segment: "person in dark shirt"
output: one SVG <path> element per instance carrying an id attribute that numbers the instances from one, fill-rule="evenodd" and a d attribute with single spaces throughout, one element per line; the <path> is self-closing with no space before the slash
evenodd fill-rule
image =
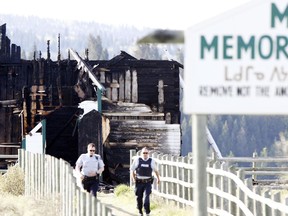
<path id="1" fill-rule="evenodd" d="M 141 156 L 135 159 L 132 164 L 130 168 L 131 176 L 132 180 L 135 184 L 135 192 L 137 204 L 137 208 L 141 216 L 143 215 L 143 204 L 145 210 L 146 216 L 149 216 L 151 210 L 150 209 L 150 195 L 152 191 L 152 187 L 153 179 L 152 173 L 154 172 L 156 176 L 158 185 L 160 182 L 160 176 L 156 166 L 155 160 L 154 159 L 149 157 L 149 152 L 147 147 L 144 147 L 141 151 Z M 144 204 L 143 201 L 143 197 L 144 199 Z"/>

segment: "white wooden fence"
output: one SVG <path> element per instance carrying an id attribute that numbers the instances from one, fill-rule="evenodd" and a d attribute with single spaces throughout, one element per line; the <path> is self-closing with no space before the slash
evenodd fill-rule
<path id="1" fill-rule="evenodd" d="M 227 157 L 216 160 L 218 161 L 223 163 L 227 166 L 233 166 L 236 170 L 242 170 L 242 179 L 249 178 L 253 179 L 254 183 L 271 189 L 288 190 L 288 157 L 259 157 L 254 152 L 253 157 Z M 215 157 L 213 157 L 215 161 Z"/>
<path id="2" fill-rule="evenodd" d="M 256 174 L 254 173 L 245 173 L 244 169 L 235 168 L 235 166 L 229 166 L 232 161 L 223 163 L 225 157 L 222 161 L 208 160 L 206 172 L 207 172 L 207 212 L 211 215 L 217 215 L 221 216 L 225 215 L 242 216 L 253 216 L 281 216 L 288 215 L 288 200 L 285 193 L 282 191 L 268 190 L 264 189 L 258 185 L 252 185 L 252 178 L 244 178 L 248 174 Z M 193 197 L 194 184 L 193 181 L 193 158 L 188 156 L 184 157 L 175 156 L 156 153 L 152 153 L 150 156 L 156 160 L 159 171 L 161 175 L 161 182 L 159 187 L 155 182 L 153 186 L 153 193 L 163 198 L 168 202 L 174 202 L 178 207 L 194 206 Z M 136 155 L 136 151 L 131 150 L 130 155 L 131 162 Z M 252 159 L 252 163 L 256 161 L 256 159 Z"/>
<path id="3" fill-rule="evenodd" d="M 207 172 L 207 212 L 211 215 L 217 215 L 221 216 L 226 215 L 240 216 L 244 215 L 279 216 L 288 216 L 288 200 L 285 194 L 286 190 L 278 190 L 264 189 L 259 185 L 252 185 L 252 178 L 246 178 L 248 174 L 254 178 L 262 174 L 264 175 L 263 168 L 255 166 L 262 161 L 268 163 L 268 159 L 250 158 L 224 158 L 218 161 L 212 159 L 208 160 L 206 172 Z M 73 168 L 65 161 L 48 155 L 31 153 L 21 149 L 19 152 L 19 165 L 24 170 L 25 176 L 25 195 L 40 198 L 50 198 L 56 202 L 60 203 L 59 213 L 64 216 L 91 216 L 95 215 L 108 216 L 113 216 L 111 209 L 94 197 L 77 186 L 75 177 L 73 175 Z M 161 182 L 159 186 L 155 182 L 153 186 L 153 193 L 158 196 L 163 197 L 168 203 L 173 202 L 179 207 L 194 206 L 193 197 L 194 184 L 193 181 L 193 158 L 189 156 L 183 157 L 154 153 L 150 156 L 155 159 L 161 175 Z M 245 167 L 237 167 L 229 165 L 237 163 L 237 161 L 248 162 L 250 161 L 253 169 Z M 287 162 L 283 158 L 278 160 L 272 157 L 272 162 Z M 282 173 L 276 170 L 273 175 L 282 174 L 286 174 L 285 169 Z M 133 149 L 131 152 L 131 162 L 136 153 Z M 268 167 L 266 173 L 272 171 L 272 167 Z"/>
<path id="4" fill-rule="evenodd" d="M 71 167 L 69 163 L 61 159 L 58 159 L 49 155 L 32 153 L 21 149 L 18 150 L 20 167 L 24 170 L 25 176 L 25 195 L 29 196 L 33 196 L 37 198 L 50 198 L 60 204 L 59 215 L 68 216 L 114 216 L 111 209 L 96 198 L 77 186 L 75 177 L 73 175 L 73 167 Z"/>

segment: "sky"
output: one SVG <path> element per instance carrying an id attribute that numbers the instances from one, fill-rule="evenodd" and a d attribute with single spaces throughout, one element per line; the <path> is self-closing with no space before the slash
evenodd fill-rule
<path id="1" fill-rule="evenodd" d="M 0 14 L 12 14 L 30 16 L 28 15 L 38 16 L 42 18 L 50 18 L 73 21 L 74 20 L 94 22 L 105 24 L 126 25 L 139 27 L 146 27 L 162 29 L 167 29 L 184 30 L 192 26 L 250 1 L 252 0 L 180 0 L 176 1 L 164 0 L 147 0 L 143 1 L 135 0 L 69 0 L 50 0 L 46 1 L 36 0 L 6 0 L 1 2 Z"/>

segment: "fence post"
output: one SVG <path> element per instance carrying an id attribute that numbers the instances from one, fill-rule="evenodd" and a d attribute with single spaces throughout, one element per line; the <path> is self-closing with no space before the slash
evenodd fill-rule
<path id="1" fill-rule="evenodd" d="M 236 189 L 237 189 L 236 185 L 233 180 L 229 179 L 228 185 L 228 189 L 230 194 L 235 197 L 236 195 Z M 236 205 L 234 202 L 230 201 L 229 202 L 229 213 L 232 215 L 236 215 L 237 210 Z M 236 173 L 235 169 L 236 168 L 232 166 L 232 167 L 229 168 L 229 172 L 234 174 Z"/>
<path id="2" fill-rule="evenodd" d="M 169 177 L 170 176 L 169 173 L 170 175 L 169 171 L 169 167 L 166 162 L 168 161 L 168 156 L 166 153 L 163 157 L 164 163 L 165 163 L 163 171 L 163 175 L 164 179 Z M 163 192 L 165 195 L 168 194 L 169 194 L 169 186 L 170 186 L 168 181 L 166 179 L 164 183 L 163 184 L 163 188 L 162 186 Z M 169 200 L 168 199 L 164 199 L 166 200 L 166 204 L 169 204 Z"/>
<path id="3" fill-rule="evenodd" d="M 133 161 L 133 157 L 136 156 L 136 150 L 130 150 L 130 168 L 131 166 Z M 133 187 L 133 183 L 132 179 L 131 174 L 129 174 L 130 176 L 129 180 L 130 178 L 130 187 Z"/>
<path id="4" fill-rule="evenodd" d="M 159 154 L 155 152 L 155 153 L 152 154 L 152 158 L 156 159 L 157 164 L 156 162 L 157 169 L 159 173 L 160 177 L 160 180 L 161 180 L 162 173 L 163 171 L 163 167 L 161 162 L 160 162 L 162 158 L 163 154 L 161 154 L 163 153 Z M 159 186 L 157 183 L 156 179 L 155 181 L 153 181 L 152 189 L 157 190 L 160 192 L 161 192 L 160 184 Z M 162 181 L 160 181 L 160 182 L 161 185 Z"/>
<path id="5" fill-rule="evenodd" d="M 187 183 L 189 182 L 187 174 L 189 169 L 185 168 L 187 167 L 182 167 L 181 172 L 181 176 L 182 176 L 181 180 L 184 182 L 188 182 Z M 188 187 L 187 187 L 183 185 L 182 186 L 182 194 L 181 198 L 187 200 L 188 196 L 187 197 L 188 193 Z M 182 160 L 183 164 L 184 162 L 186 166 L 188 163 L 188 159 L 187 157 L 183 157 Z M 181 205 L 182 208 L 186 206 L 183 203 L 182 202 Z"/>
<path id="6" fill-rule="evenodd" d="M 209 193 L 207 193 L 207 206 L 208 208 L 212 208 L 213 210 L 214 203 L 215 201 L 213 199 L 214 195 Z M 213 187 L 213 174 L 212 174 L 208 172 L 207 173 L 207 187 Z M 211 160 L 207 162 L 207 167 L 209 168 L 214 166 L 212 165 L 216 162 L 213 160 Z"/>
<path id="7" fill-rule="evenodd" d="M 24 172 L 25 167 L 24 154 L 24 150 L 22 149 L 18 149 L 18 161 L 19 165 Z"/>
<path id="8" fill-rule="evenodd" d="M 273 201 L 278 202 L 280 203 L 281 201 L 281 194 L 282 193 L 278 192 L 274 194 L 273 193 L 272 199 L 273 197 Z M 272 213 L 272 216 L 281 216 L 281 212 L 279 210 L 275 209 L 274 209 Z"/>
<path id="9" fill-rule="evenodd" d="M 161 194 L 163 191 L 163 182 L 161 178 L 162 178 L 165 171 L 164 166 L 162 162 L 163 158 L 163 154 L 158 154 L 157 157 L 158 161 L 161 161 L 161 163 L 158 162 L 157 165 L 158 170 L 160 177 L 160 185 L 157 184 L 157 181 L 155 181 L 153 182 L 154 186 L 154 189 L 158 189 L 158 190 Z"/>
<path id="10" fill-rule="evenodd" d="M 194 191 L 193 193 L 194 189 L 193 187 L 189 187 L 188 190 L 188 199 L 189 201 L 193 201 L 194 204 L 194 195 L 193 197 Z M 193 170 L 191 167 L 188 171 L 187 176 L 188 174 L 188 182 L 192 184 L 193 182 Z M 188 164 L 192 166 L 193 162 L 193 158 L 192 157 L 188 157 Z"/>
<path id="11" fill-rule="evenodd" d="M 221 190 L 224 192 L 228 193 L 228 179 L 224 177 L 221 177 Z M 229 204 L 227 199 L 223 198 L 221 200 L 221 209 L 224 209 L 222 210 L 228 211 L 229 207 Z M 225 163 L 221 163 L 221 170 L 226 171 L 228 172 L 228 168 L 226 164 Z"/>
<path id="12" fill-rule="evenodd" d="M 265 204 L 263 203 L 262 202 L 263 216 L 271 216 L 272 214 L 271 208 Z M 267 191 L 263 191 L 262 196 L 266 198 L 270 198 L 269 190 L 265 190 Z"/>
<path id="13" fill-rule="evenodd" d="M 78 188 L 76 188 L 75 195 L 74 203 L 73 206 L 75 214 L 75 216 L 81 216 L 80 208 L 81 204 L 80 195 L 82 193 L 80 189 Z"/>
<path id="14" fill-rule="evenodd" d="M 254 171 L 255 171 L 257 167 L 257 162 L 254 162 L 253 160 L 252 167 Z M 255 182 L 257 180 L 257 176 L 258 175 L 254 174 L 253 173 L 252 178 Z M 257 152 L 253 152 L 253 158 L 257 158 L 258 157 Z"/>
<path id="15" fill-rule="evenodd" d="M 244 204 L 244 194 L 242 190 L 238 187 L 237 188 L 237 195 L 238 199 L 242 201 Z M 239 179 L 244 180 L 244 171 L 240 169 L 240 170 L 237 171 L 237 175 Z M 242 210 L 238 207 L 237 210 L 237 216 L 242 216 L 244 215 Z"/>
<path id="16" fill-rule="evenodd" d="M 30 160 L 31 160 L 29 156 L 31 155 L 29 154 L 32 154 L 27 151 L 25 151 L 25 195 L 32 196 L 31 189 L 30 180 L 31 182 L 31 167 Z"/>
<path id="17" fill-rule="evenodd" d="M 176 176 L 177 182 L 175 186 L 176 186 L 176 196 L 180 198 L 182 197 L 182 185 L 178 182 L 184 179 L 182 177 L 182 172 L 181 172 L 183 168 L 182 166 L 175 166 L 176 172 Z M 178 165 L 178 162 L 183 162 L 182 159 L 182 157 L 177 157 L 175 158 Z M 181 202 L 177 201 L 177 207 L 181 207 L 182 206 Z"/>
<path id="18" fill-rule="evenodd" d="M 220 191 L 221 187 L 221 180 L 220 176 L 216 175 L 213 175 L 213 186 L 214 188 L 218 188 Z M 221 199 L 223 198 L 221 198 L 217 195 L 213 195 L 213 205 L 214 203 L 213 208 L 215 209 L 219 209 L 220 207 Z M 216 161 L 213 165 L 214 170 L 215 169 L 219 169 L 220 167 L 219 163 L 217 162 Z"/>
<path id="19" fill-rule="evenodd" d="M 254 215 L 263 215 L 262 211 L 262 207 L 260 202 L 255 200 L 254 198 L 253 203 Z M 256 194 L 261 195 L 261 190 L 259 186 L 254 186 L 253 188 L 253 192 Z"/>
<path id="20" fill-rule="evenodd" d="M 176 183 L 172 182 L 170 182 L 170 194 L 171 194 L 177 197 L 178 195 L 178 190 L 177 190 L 178 188 Z M 177 179 L 178 181 L 178 174 L 177 170 L 178 170 L 176 165 L 170 165 L 170 169 L 171 175 L 170 175 L 171 177 Z M 170 154 L 170 161 L 175 162 L 177 162 L 177 156 L 171 156 Z M 178 201 L 177 201 L 173 199 L 173 200 L 170 201 L 173 203 L 173 204 L 178 206 Z"/>
<path id="21" fill-rule="evenodd" d="M 244 200 L 245 206 L 247 206 L 250 211 L 253 212 L 253 202 L 251 198 L 245 194 Z M 246 179 L 245 178 L 244 182 L 248 189 L 249 188 L 251 191 L 253 187 L 252 183 L 252 179 L 250 178 Z"/>

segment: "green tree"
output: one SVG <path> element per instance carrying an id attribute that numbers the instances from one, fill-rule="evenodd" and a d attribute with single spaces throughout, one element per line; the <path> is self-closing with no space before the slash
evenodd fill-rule
<path id="1" fill-rule="evenodd" d="M 104 49 L 102 45 L 102 41 L 100 36 L 95 37 L 91 34 L 89 34 L 88 39 L 88 43 L 87 45 L 89 53 L 89 59 L 92 60 L 107 60 L 109 56 L 108 57 L 108 53 L 107 49 Z"/>
<path id="2" fill-rule="evenodd" d="M 32 49 L 28 54 L 28 60 L 33 60 L 34 58 L 34 54 L 36 59 L 37 59 L 37 47 L 35 43 L 34 42 Z"/>
<path id="3" fill-rule="evenodd" d="M 26 53 L 22 48 L 21 53 L 21 59 L 27 60 Z"/>
<path id="4" fill-rule="evenodd" d="M 135 46 L 134 55 L 136 58 L 141 59 L 146 59 L 161 60 L 161 54 L 160 56 L 159 51 L 156 45 L 152 44 L 140 44 Z"/>

